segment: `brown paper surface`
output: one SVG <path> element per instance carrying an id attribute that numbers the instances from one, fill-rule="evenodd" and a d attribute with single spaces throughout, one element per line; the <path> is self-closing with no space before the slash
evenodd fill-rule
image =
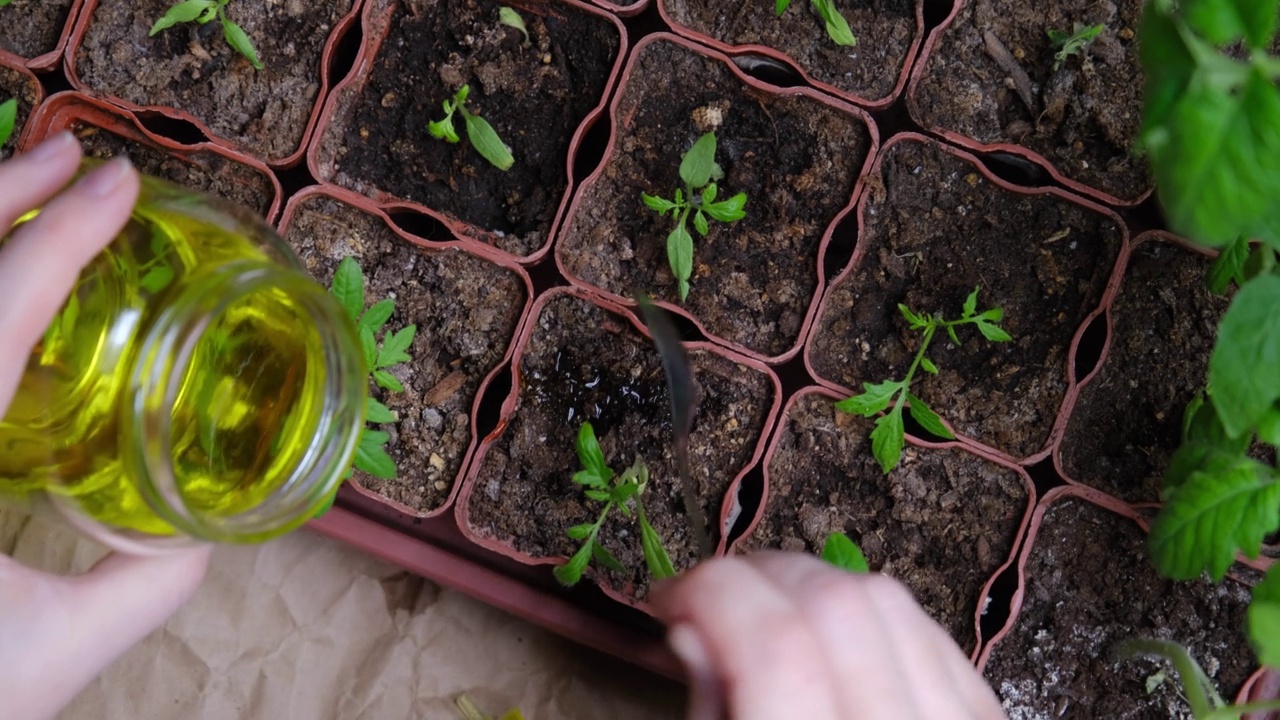
<path id="1" fill-rule="evenodd" d="M 469 693 L 484 710 L 495 715 L 517 705 L 528 719 L 648 719 L 682 717 L 683 691 L 676 685 L 583 648 L 451 590 L 444 589 L 333 540 L 304 529 L 262 546 L 218 548 L 198 595 L 163 626 L 112 665 L 59 716 L 65 720 L 125 718 L 130 720 L 270 718 L 274 720 L 341 718 L 423 718 L 447 720 L 460 717 L 452 703 L 459 693 Z M 59 525 L 0 508 L 0 550 L 29 566 L 58 573 L 82 572 L 106 552 Z"/>

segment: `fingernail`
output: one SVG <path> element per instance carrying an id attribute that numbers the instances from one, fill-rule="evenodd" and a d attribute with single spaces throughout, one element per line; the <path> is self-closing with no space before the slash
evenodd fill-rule
<path id="1" fill-rule="evenodd" d="M 684 666 L 689 692 L 689 698 L 687 718 L 691 720 L 721 720 L 723 716 L 723 702 L 710 655 L 699 633 L 690 625 L 674 625 L 667 632 L 667 642 L 673 652 Z"/>
<path id="2" fill-rule="evenodd" d="M 89 196 L 100 197 L 108 195 L 118 188 L 129 173 L 132 167 L 127 157 L 118 157 L 106 163 L 86 176 L 78 185 L 78 190 Z"/>
<path id="3" fill-rule="evenodd" d="M 48 138 L 32 150 L 26 153 L 26 157 L 33 160 L 49 160 L 66 151 L 70 145 L 74 144 L 75 140 L 70 132 L 64 130 Z"/>

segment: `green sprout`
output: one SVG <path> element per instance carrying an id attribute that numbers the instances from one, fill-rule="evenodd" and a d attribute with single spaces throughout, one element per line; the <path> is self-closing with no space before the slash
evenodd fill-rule
<path id="1" fill-rule="evenodd" d="M 855 573 L 869 573 L 869 566 L 865 556 L 857 544 L 845 534 L 841 532 L 834 532 L 828 535 L 821 553 L 821 559 L 836 567 Z"/>
<path id="2" fill-rule="evenodd" d="M 568 536 L 583 543 L 578 551 L 564 564 L 554 569 L 555 577 L 565 586 L 572 586 L 579 582 L 592 559 L 611 570 L 625 573 L 626 569 L 598 540 L 599 533 L 610 512 L 616 508 L 625 517 L 632 517 L 631 503 L 640 527 L 642 550 L 650 575 L 656 580 L 675 576 L 674 567 L 658 533 L 648 521 L 641 499 L 649 481 L 649 471 L 642 458 L 637 457 L 631 466 L 618 475 L 607 465 L 591 424 L 583 423 L 577 438 L 577 453 L 583 468 L 572 476 L 573 482 L 583 486 L 585 497 L 605 504 L 595 522 L 573 526 L 566 531 Z"/>
<path id="3" fill-rule="evenodd" d="M 1228 705 L 1200 665 L 1185 647 L 1176 642 L 1149 638 L 1133 638 L 1120 642 L 1115 651 L 1118 658 L 1124 660 L 1139 657 L 1152 657 L 1166 660 L 1171 663 L 1188 705 L 1195 720 L 1239 720 L 1244 716 L 1280 709 L 1280 699 L 1240 705 Z M 1156 680 L 1148 679 L 1148 692 L 1152 691 L 1164 676 L 1162 671 L 1155 676 Z M 1268 664 L 1264 658 L 1263 664 Z"/>
<path id="4" fill-rule="evenodd" d="M 925 354 L 938 330 L 944 328 L 955 344 L 961 345 L 955 327 L 974 324 L 986 339 L 993 342 L 1008 342 L 1011 338 L 998 324 L 1003 318 L 1003 312 L 998 306 L 979 313 L 975 309 L 980 288 L 975 287 L 963 303 L 961 318 L 946 321 L 941 314 L 919 315 L 902 303 L 897 307 L 912 329 L 923 331 L 923 339 L 903 381 L 891 380 L 876 384 L 863 383 L 864 392 L 838 402 L 835 408 L 847 413 L 870 417 L 882 412 L 892 404 L 892 409 L 877 418 L 871 436 L 873 454 L 886 474 L 898 465 L 904 445 L 903 405 L 908 402 L 912 418 L 929 433 L 945 439 L 953 439 L 954 435 L 922 400 L 910 392 L 911 383 L 918 369 L 937 375 L 938 369 Z"/>
<path id="5" fill-rule="evenodd" d="M 834 0 L 810 0 L 824 22 L 827 33 L 831 40 L 838 45 L 851 47 L 856 45 L 856 40 L 847 22 L 835 7 Z M 775 0 L 775 15 L 781 17 L 791 4 L 791 0 Z"/>
<path id="6" fill-rule="evenodd" d="M 429 122 L 428 130 L 433 137 L 457 144 L 461 140 L 454 127 L 453 116 L 456 110 L 462 115 L 468 137 L 473 147 L 492 165 L 503 171 L 510 169 L 514 162 L 510 147 L 504 143 L 490 124 L 481 117 L 468 111 L 465 106 L 465 101 L 469 95 L 469 85 L 463 85 L 455 94 L 452 99 L 444 101 L 443 108 L 446 114 L 442 120 Z"/>
<path id="7" fill-rule="evenodd" d="M 0 0 L 0 8 L 2 8 L 8 5 L 13 1 L 11 0 Z"/>
<path id="8" fill-rule="evenodd" d="M 689 279 L 692 273 L 693 239 L 686 227 L 690 213 L 694 212 L 694 227 L 704 238 L 709 232 L 708 216 L 721 222 L 731 223 L 745 217 L 746 193 L 740 193 L 722 201 L 716 201 L 718 191 L 717 182 L 723 179 L 723 171 L 715 160 L 717 140 L 713 131 L 700 137 L 683 157 L 678 171 L 685 187 L 676 189 L 672 200 L 641 193 L 645 205 L 664 217 L 669 211 L 676 220 L 676 227 L 667 237 L 667 247 L 670 266 L 677 281 L 681 301 L 686 300 L 689 289 Z"/>
<path id="9" fill-rule="evenodd" d="M 245 31 L 227 16 L 225 8 L 231 0 L 186 0 L 169 8 L 166 14 L 154 23 L 149 32 L 149 36 L 154 36 L 160 32 L 177 24 L 187 22 L 196 22 L 203 25 L 217 18 L 222 25 L 226 42 L 249 61 L 255 69 L 260 70 L 264 67 L 258 58 L 253 45 Z"/>
<path id="10" fill-rule="evenodd" d="M 1068 58 L 1083 53 L 1091 42 L 1106 28 L 1105 24 L 1087 26 L 1075 21 L 1071 34 L 1050 28 L 1046 33 L 1054 48 L 1058 48 L 1055 58 L 1054 71 L 1058 71 Z"/>
<path id="11" fill-rule="evenodd" d="M 522 18 L 517 11 L 509 7 L 503 6 L 499 8 L 499 21 L 502 25 L 514 28 L 522 33 L 527 44 L 530 39 L 527 28 Z"/>
<path id="12" fill-rule="evenodd" d="M 0 103 L 0 146 L 4 145 L 12 135 L 16 124 L 17 106 L 17 101 L 15 97 Z"/>
<path id="13" fill-rule="evenodd" d="M 395 332 L 385 332 L 380 343 L 376 338 L 394 312 L 394 299 L 386 298 L 365 308 L 365 285 L 363 273 L 357 261 L 350 256 L 341 261 L 335 273 L 330 291 L 356 324 L 366 365 L 373 381 L 378 387 L 390 392 L 404 392 L 404 386 L 388 371 L 397 365 L 412 361 L 407 352 L 416 334 L 416 325 L 410 325 Z M 386 479 L 395 479 L 397 471 L 394 462 L 385 448 L 390 436 L 385 432 L 366 428 L 361 432 L 353 467 L 376 477 Z M 370 396 L 366 399 L 365 420 L 370 423 L 379 424 L 396 422 L 399 416 L 377 400 Z"/>

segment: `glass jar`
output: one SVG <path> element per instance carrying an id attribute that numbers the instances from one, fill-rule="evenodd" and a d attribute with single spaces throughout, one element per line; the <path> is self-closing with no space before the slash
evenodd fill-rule
<path id="1" fill-rule="evenodd" d="M 351 461 L 362 426 L 368 377 L 353 320 L 324 288 L 309 278 L 291 250 L 260 218 L 222 200 L 144 176 L 140 196 L 126 229 L 81 274 L 75 289 L 31 354 L 16 394 L 0 424 L 0 497 L 38 511 L 51 511 L 94 538 L 118 550 L 142 554 L 195 542 L 257 543 L 302 525 L 330 502 Z"/>

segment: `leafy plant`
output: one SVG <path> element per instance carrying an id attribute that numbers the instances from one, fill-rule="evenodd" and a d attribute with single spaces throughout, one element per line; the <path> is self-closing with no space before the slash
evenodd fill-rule
<path id="1" fill-rule="evenodd" d="M 154 36 L 160 32 L 180 23 L 195 22 L 204 25 L 216 19 L 222 24 L 226 43 L 247 59 L 255 69 L 262 70 L 263 66 L 250 39 L 243 29 L 228 17 L 225 8 L 231 0 L 186 0 L 169 8 L 165 15 L 155 22 L 149 32 L 149 36 Z"/>
<path id="2" fill-rule="evenodd" d="M 903 406 L 907 404 L 912 418 L 930 433 L 945 439 L 954 437 L 935 412 L 909 390 L 917 370 L 921 369 L 930 374 L 937 374 L 938 370 L 925 354 L 938 330 L 943 329 L 957 345 L 961 344 L 955 330 L 959 326 L 973 324 L 989 342 L 1008 342 L 1011 338 L 998 324 L 1003 318 L 1003 311 L 997 307 L 977 313 L 976 306 L 979 288 L 975 287 L 963 303 L 961 317 L 955 320 L 945 320 L 941 314 L 920 315 L 901 303 L 898 308 L 913 330 L 923 331 L 923 339 L 904 379 L 885 381 L 877 384 L 863 383 L 864 392 L 841 401 L 835 405 L 839 411 L 871 418 L 893 405 L 889 412 L 877 417 L 871 436 L 873 454 L 886 474 L 898 464 L 904 444 Z"/>
<path id="3" fill-rule="evenodd" d="M 1143 638 L 1135 638 L 1124 641 L 1117 646 L 1116 654 L 1121 660 L 1144 656 L 1164 659 L 1171 662 L 1193 716 L 1197 720 L 1238 720 L 1248 714 L 1280 709 L 1280 699 L 1242 705 L 1228 705 L 1224 700 L 1200 665 L 1185 647 L 1173 641 Z"/>
<path id="4" fill-rule="evenodd" d="M 1071 56 L 1083 53 L 1096 37 L 1106 28 L 1105 24 L 1088 26 L 1075 21 L 1071 33 L 1052 29 L 1046 31 L 1053 47 L 1058 48 L 1053 69 L 1056 73 Z"/>
<path id="5" fill-rule="evenodd" d="M 847 22 L 835 7 L 834 0 L 810 0 L 824 22 L 827 33 L 831 40 L 838 45 L 851 47 L 856 45 L 856 40 Z M 781 17 L 791 4 L 791 0 L 775 0 L 775 15 Z"/>
<path id="6" fill-rule="evenodd" d="M 366 308 L 364 276 L 358 263 L 353 257 L 346 257 L 338 265 L 330 291 L 356 324 L 367 368 L 374 383 L 385 391 L 403 392 L 403 386 L 388 370 L 411 359 L 407 352 L 416 334 L 416 325 L 410 325 L 394 332 L 386 331 L 379 342 L 376 337 L 394 313 L 394 300 L 390 298 L 381 300 Z M 396 466 L 385 448 L 390 436 L 386 433 L 365 427 L 360 437 L 354 462 L 354 467 L 378 478 L 391 479 L 396 476 Z M 369 396 L 366 400 L 365 417 L 367 422 L 377 424 L 395 422 L 399 418 L 385 404 Z"/>
<path id="7" fill-rule="evenodd" d="M 499 8 L 499 20 L 500 24 L 514 28 L 522 33 L 526 42 L 529 42 L 530 38 L 527 28 L 522 18 L 517 11 L 509 7 L 503 6 Z"/>
<path id="8" fill-rule="evenodd" d="M 490 124 L 483 118 L 468 111 L 465 106 L 465 101 L 469 95 L 469 85 L 463 85 L 455 94 L 452 99 L 444 101 L 443 108 L 446 114 L 442 120 L 429 122 L 428 130 L 433 137 L 445 140 L 450 143 L 457 143 L 461 140 L 455 129 L 453 119 L 455 110 L 462 115 L 470 143 L 485 159 L 500 170 L 506 171 L 515 163 L 509 147 L 503 142 Z"/>
<path id="9" fill-rule="evenodd" d="M 745 217 L 746 194 L 741 192 L 725 200 L 717 201 L 718 191 L 717 182 L 723 179 L 723 171 L 715 160 L 717 141 L 714 132 L 708 132 L 700 137 L 682 157 L 678 173 L 685 187 L 676 189 L 671 200 L 642 193 L 642 200 L 646 206 L 664 217 L 670 212 L 677 225 L 667 237 L 667 247 L 669 262 L 677 282 L 681 301 L 686 300 L 689 289 L 689 279 L 692 272 L 693 240 L 687 228 L 688 216 L 693 213 L 695 230 L 704 237 L 709 233 L 708 216 L 720 222 L 732 223 Z"/>
<path id="10" fill-rule="evenodd" d="M 821 555 L 823 560 L 839 568 L 856 573 L 864 573 L 869 572 L 869 566 L 865 557 L 860 548 L 846 534 L 839 532 L 833 532 L 826 539 Z"/>
<path id="11" fill-rule="evenodd" d="M 1239 553 L 1256 558 L 1266 535 L 1280 528 L 1280 478 L 1274 465 L 1253 459 L 1248 452 L 1255 442 L 1280 448 L 1280 313 L 1280 278 L 1275 255 L 1280 248 L 1280 87 L 1280 60 L 1267 53 L 1275 40 L 1280 0 L 1151 0 L 1145 11 L 1138 44 L 1145 77 L 1143 119 L 1138 142 L 1146 152 L 1171 229 L 1200 244 L 1222 249 L 1207 278 L 1212 291 L 1222 292 L 1232 283 L 1240 286 L 1220 323 L 1210 360 L 1206 395 L 1192 401 L 1184 416 L 1182 441 L 1163 476 L 1163 504 L 1147 540 L 1155 567 L 1172 579 L 1196 579 L 1206 572 L 1218 582 Z M 1280 581 L 1274 568 L 1254 591 L 1248 631 L 1262 662 L 1280 666 Z"/>
<path id="12" fill-rule="evenodd" d="M 17 104 L 16 98 L 12 98 L 0 104 L 0 146 L 4 145 L 12 135 L 16 124 Z"/>
<path id="13" fill-rule="evenodd" d="M 676 574 L 660 536 L 647 519 L 641 498 L 649 481 L 649 472 L 642 458 L 637 457 L 631 466 L 618 475 L 607 465 L 591 424 L 583 423 L 575 445 L 583 469 L 574 474 L 572 481 L 584 487 L 585 497 L 605 504 L 595 522 L 569 527 L 567 534 L 571 539 L 583 541 L 580 549 L 563 565 L 555 568 L 554 575 L 563 584 L 569 587 L 578 583 L 591 560 L 618 572 L 626 572 L 625 568 L 598 540 L 599 533 L 610 512 L 616 508 L 625 517 L 635 516 L 639 523 L 643 556 L 651 576 L 656 580 L 671 577 Z"/>

